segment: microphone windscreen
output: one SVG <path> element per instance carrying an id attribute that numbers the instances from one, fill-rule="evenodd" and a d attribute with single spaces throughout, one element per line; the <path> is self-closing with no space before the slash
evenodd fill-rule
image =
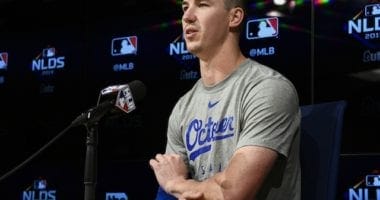
<path id="1" fill-rule="evenodd" d="M 146 95 L 146 86 L 139 80 L 133 80 L 135 81 L 131 81 L 128 85 L 131 91 L 133 98 L 136 102 L 138 102 L 144 99 Z"/>

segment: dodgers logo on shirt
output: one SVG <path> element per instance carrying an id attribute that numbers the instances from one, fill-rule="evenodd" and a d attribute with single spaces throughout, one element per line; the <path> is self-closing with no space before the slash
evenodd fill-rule
<path id="1" fill-rule="evenodd" d="M 235 132 L 234 123 L 234 116 L 226 116 L 219 120 L 214 120 L 211 116 L 206 120 L 198 119 L 194 119 L 190 122 L 188 126 L 185 134 L 186 140 L 186 147 L 190 154 L 190 160 L 194 161 L 197 157 L 210 151 L 212 147 L 212 144 L 220 140 L 223 140 L 234 136 L 234 130 Z"/>

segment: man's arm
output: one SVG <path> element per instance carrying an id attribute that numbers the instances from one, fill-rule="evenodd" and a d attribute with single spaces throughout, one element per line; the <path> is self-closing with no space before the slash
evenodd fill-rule
<path id="1" fill-rule="evenodd" d="M 155 159 L 150 159 L 150 164 L 153 169 L 159 184 L 165 191 L 181 199 L 227 199 L 237 200 L 254 199 L 266 177 L 272 168 L 277 158 L 277 152 L 268 148 L 256 146 L 244 146 L 237 150 L 232 157 L 226 169 L 212 177 L 201 182 L 190 179 L 186 179 L 187 175 L 187 169 L 181 157 L 175 154 L 165 155 L 158 154 Z"/>

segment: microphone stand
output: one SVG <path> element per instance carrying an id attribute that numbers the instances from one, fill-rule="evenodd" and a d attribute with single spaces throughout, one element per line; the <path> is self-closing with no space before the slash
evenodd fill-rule
<path id="1" fill-rule="evenodd" d="M 72 123 L 72 126 L 76 126 L 84 124 L 87 130 L 86 145 L 86 153 L 84 175 L 84 186 L 85 184 L 84 200 L 95 200 L 96 189 L 97 179 L 97 156 L 98 134 L 98 123 L 101 118 L 114 106 L 114 101 L 106 101 L 93 108 L 92 108 L 78 116 Z"/>
<path id="2" fill-rule="evenodd" d="M 86 152 L 85 166 L 84 177 L 84 182 L 85 188 L 84 199 L 87 200 L 95 200 L 96 187 L 97 181 L 97 155 L 98 133 L 98 123 L 96 120 L 96 122 L 85 124 L 87 130 L 86 147 L 87 145 Z"/>

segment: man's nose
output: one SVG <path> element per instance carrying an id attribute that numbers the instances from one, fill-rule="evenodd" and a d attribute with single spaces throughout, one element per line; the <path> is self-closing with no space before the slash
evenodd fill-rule
<path id="1" fill-rule="evenodd" d="M 194 14 L 194 9 L 191 7 L 190 7 L 185 11 L 184 12 L 182 18 L 183 22 L 188 23 L 193 23 L 196 19 L 195 12 Z"/>

